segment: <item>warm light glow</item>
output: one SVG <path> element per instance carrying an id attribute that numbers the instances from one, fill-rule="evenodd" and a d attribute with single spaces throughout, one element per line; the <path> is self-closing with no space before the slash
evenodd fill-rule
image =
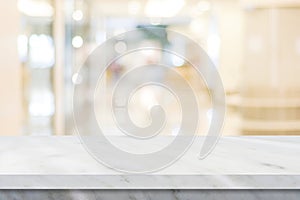
<path id="1" fill-rule="evenodd" d="M 83 19 L 83 12 L 81 10 L 77 10 L 73 12 L 72 17 L 75 21 L 79 21 Z"/>
<path id="2" fill-rule="evenodd" d="M 206 116 L 208 121 L 210 124 L 212 119 L 213 113 L 213 109 L 211 108 L 207 111 Z"/>
<path id="3" fill-rule="evenodd" d="M 153 90 L 148 88 L 143 88 L 145 89 L 142 89 L 141 93 L 140 100 L 144 107 L 145 107 L 149 110 L 151 110 L 152 107 L 156 105 L 158 105 L 158 104 L 155 94 Z"/>
<path id="4" fill-rule="evenodd" d="M 185 60 L 175 55 L 173 55 L 172 58 L 172 63 L 175 67 L 179 67 L 183 65 L 185 61 L 183 61 Z"/>
<path id="5" fill-rule="evenodd" d="M 141 7 L 141 3 L 139 1 L 133 0 L 129 2 L 128 5 L 128 10 L 129 14 L 134 15 L 138 14 L 139 10 L 140 12 Z"/>
<path id="6" fill-rule="evenodd" d="M 145 13 L 147 17 L 172 17 L 179 13 L 180 11 L 183 7 L 185 3 L 185 1 L 183 0 L 148 0 L 147 5 L 146 3 Z"/>
<path id="7" fill-rule="evenodd" d="M 206 1 L 202 0 L 204 1 L 200 1 L 197 5 L 197 10 L 201 12 L 209 11 L 211 7 L 211 6 L 210 2 Z"/>
<path id="8" fill-rule="evenodd" d="M 36 68 L 46 68 L 51 67 L 54 65 L 55 61 L 55 52 L 53 39 L 49 36 L 43 34 L 39 35 L 34 34 L 30 36 L 29 42 L 30 48 L 29 55 L 31 67 Z"/>
<path id="9" fill-rule="evenodd" d="M 48 3 L 43 1 L 25 0 L 18 0 L 18 7 L 19 11 L 28 16 L 37 17 L 52 17 L 54 12 L 52 6 Z"/>
<path id="10" fill-rule="evenodd" d="M 204 20 L 196 19 L 194 20 L 190 23 L 189 27 L 192 32 L 193 33 L 197 34 L 202 35 L 205 33 L 206 27 L 205 29 L 205 24 Z"/>
<path id="11" fill-rule="evenodd" d="M 219 55 L 219 51 L 221 42 L 219 35 L 216 34 L 212 34 L 208 36 L 207 43 L 207 52 L 210 57 L 214 60 L 218 58 Z"/>
<path id="12" fill-rule="evenodd" d="M 75 36 L 72 40 L 72 44 L 74 48 L 78 48 L 82 47 L 83 43 L 83 40 L 81 36 Z"/>
<path id="13" fill-rule="evenodd" d="M 51 91 L 43 90 L 45 91 L 40 91 L 34 90 L 31 95 L 30 98 L 29 108 L 29 112 L 31 116 L 36 116 L 43 117 L 52 116 L 54 113 L 55 112 L 54 97 Z"/>

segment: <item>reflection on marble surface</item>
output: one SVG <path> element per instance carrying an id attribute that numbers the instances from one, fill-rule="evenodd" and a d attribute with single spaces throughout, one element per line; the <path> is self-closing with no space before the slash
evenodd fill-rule
<path id="1" fill-rule="evenodd" d="M 123 174 L 98 163 L 82 146 L 77 138 L 72 136 L 64 137 L 2 137 L 0 141 L 0 188 L 55 188 L 76 189 L 81 188 L 94 189 L 151 188 L 177 189 L 198 188 L 300 188 L 300 145 L 300 137 L 223 137 L 212 154 L 203 160 L 196 159 L 204 138 L 198 138 L 186 154 L 171 166 L 155 173 L 146 175 Z M 111 139 L 127 148 L 135 148 L 125 137 L 116 137 Z M 164 136 L 156 142 L 164 143 Z"/>

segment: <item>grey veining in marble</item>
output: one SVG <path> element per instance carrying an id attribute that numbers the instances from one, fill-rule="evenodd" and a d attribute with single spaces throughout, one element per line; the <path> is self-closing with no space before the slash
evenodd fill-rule
<path id="1" fill-rule="evenodd" d="M 87 189 L 124 189 L 128 188 L 153 189 L 162 188 L 166 189 L 231 188 L 300 188 L 300 137 L 222 137 L 215 150 L 204 160 L 197 159 L 202 139 L 197 140 L 185 155 L 171 166 L 155 173 L 146 175 L 123 174 L 100 164 L 84 149 L 77 138 L 72 136 L 58 136 L 56 137 L 2 137 L 0 141 L 0 188 L 29 188 L 36 188 Z M 116 137 L 112 139 L 123 142 L 124 148 L 135 148 L 124 137 Z M 156 144 L 165 140 L 161 138 Z"/>
<path id="2" fill-rule="evenodd" d="M 44 190 L 40 191 L 34 190 L 25 190 L 19 191 L 9 190 L 7 191 L 0 191 L 0 200 L 14 199 L 15 200 L 54 200 L 111 200 L 155 200 L 159 199 L 166 200 L 198 200 L 202 199 L 209 200 L 220 200 L 218 199 L 227 200 L 280 200 L 284 199 L 293 200 L 299 200 L 300 196 L 300 191 L 292 190 L 222 190 Z"/>

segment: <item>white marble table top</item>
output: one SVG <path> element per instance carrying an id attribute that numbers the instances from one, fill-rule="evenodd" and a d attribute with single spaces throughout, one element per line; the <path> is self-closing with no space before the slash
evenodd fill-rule
<path id="1" fill-rule="evenodd" d="M 85 150 L 76 136 L 46 136 L 42 137 L 34 136 L 24 136 L 22 137 L 0 137 L 0 188 L 67 188 L 71 189 L 84 188 L 101 188 L 105 189 L 122 188 L 170 188 L 174 189 L 195 188 L 300 188 L 300 137 L 292 136 L 282 136 L 248 137 L 244 136 L 236 137 L 222 137 L 213 152 L 202 161 L 197 158 L 203 138 L 198 138 L 185 155 L 172 165 L 160 171 L 150 174 L 125 174 L 106 167 L 98 162 Z M 126 140 L 125 137 L 115 136 L 115 140 Z"/>

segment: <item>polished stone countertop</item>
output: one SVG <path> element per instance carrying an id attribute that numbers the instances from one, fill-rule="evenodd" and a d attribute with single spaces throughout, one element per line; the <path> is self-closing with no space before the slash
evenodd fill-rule
<path id="1" fill-rule="evenodd" d="M 174 189 L 237 188 L 300 188 L 300 137 L 294 136 L 251 136 L 221 137 L 213 152 L 203 160 L 198 159 L 199 151 L 204 138 L 199 137 L 183 157 L 170 166 L 152 174 L 130 174 L 118 172 L 99 163 L 87 152 L 77 136 L 17 136 L 13 137 L 1 137 L 0 142 L 0 188 L 50 188 L 73 189 L 85 188 L 90 189 L 121 189 L 125 188 L 144 189 Z M 130 149 L 135 147 L 122 136 L 111 136 L 112 140 L 126 141 L 122 143 Z M 164 137 L 157 139 L 163 143 Z M 125 159 L 119 162 L 126 162 Z"/>

